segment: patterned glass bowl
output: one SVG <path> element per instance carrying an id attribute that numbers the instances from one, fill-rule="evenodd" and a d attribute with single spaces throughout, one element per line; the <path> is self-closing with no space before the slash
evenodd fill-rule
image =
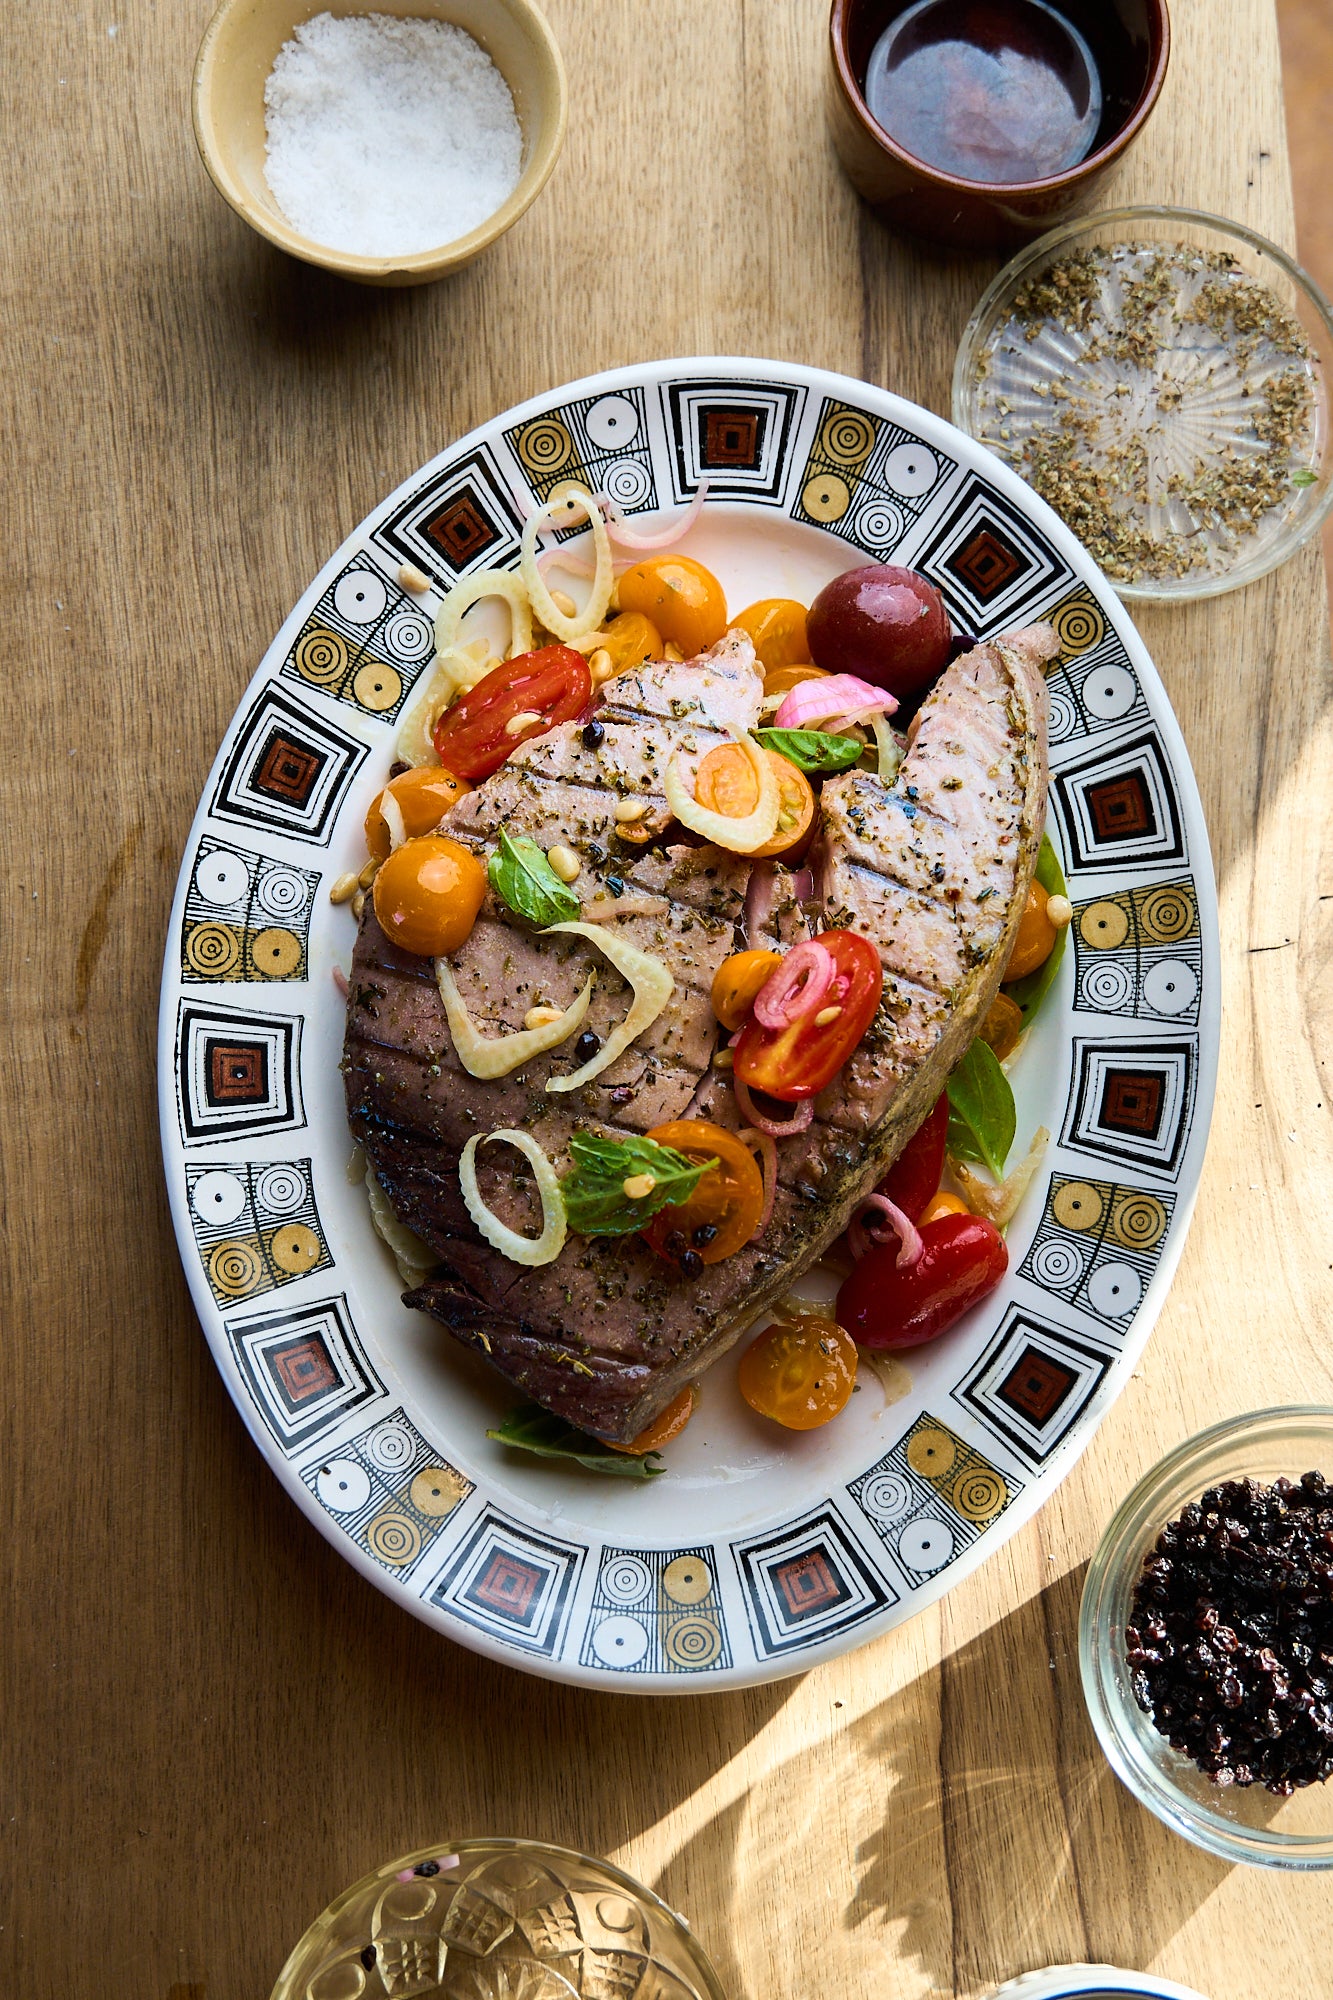
<path id="1" fill-rule="evenodd" d="M 441 1843 L 382 1865 L 340 1894 L 300 1938 L 278 1977 L 270 2000 L 383 2000 L 383 1996 L 435 1995 L 437 2000 L 604 2000 L 604 1996 L 641 1990 L 659 2000 L 725 2000 L 714 1970 L 685 1922 L 653 1893 L 608 1863 L 532 1840 L 491 1837 Z"/>
<path id="2" fill-rule="evenodd" d="M 1049 451 L 1063 423 L 1081 426 L 1070 455 L 1114 486 L 1142 455 L 1150 499 L 1127 510 L 1130 523 L 1156 546 L 1195 550 L 1203 559 L 1180 575 L 1106 574 L 1125 600 L 1190 601 L 1245 586 L 1284 562 L 1317 530 L 1333 506 L 1333 455 L 1328 398 L 1333 368 L 1333 320 L 1328 303 L 1310 277 L 1279 247 L 1237 223 L 1182 208 L 1134 207 L 1095 215 L 1055 229 L 1011 259 L 982 296 L 965 330 L 955 362 L 952 393 L 953 422 L 1028 477 L 1079 534 L 1075 513 L 1082 495 L 1062 507 L 1054 471 L 1034 477 L 1032 446 Z M 1173 245 L 1225 259 L 1239 278 L 1264 288 L 1301 330 L 1308 350 L 1301 370 L 1310 387 L 1310 420 L 1291 450 L 1292 478 L 1250 532 L 1225 529 L 1206 506 L 1182 498 L 1181 486 L 1209 489 L 1232 481 L 1237 461 L 1263 465 L 1268 453 L 1252 421 L 1268 381 L 1290 367 L 1290 357 L 1263 339 L 1247 354 L 1248 334 L 1234 326 L 1225 336 L 1204 320 L 1173 326 L 1169 338 L 1144 350 L 1133 306 L 1125 318 L 1126 278 L 1142 278 L 1154 251 Z M 1022 289 L 1074 253 L 1108 251 L 1121 260 L 1102 273 L 1097 313 L 1127 336 L 1116 343 L 1043 320 L 1034 339 L 1016 310 Z M 1210 274 L 1189 281 L 1191 304 Z M 1137 260 L 1130 247 L 1149 246 Z"/>
<path id="3" fill-rule="evenodd" d="M 1185 1442 L 1143 1477 L 1114 1515 L 1090 1564 L 1082 1600 L 1079 1644 L 1083 1688 L 1093 1726 L 1112 1768 L 1140 1802 L 1185 1839 L 1227 1861 L 1306 1871 L 1333 1868 L 1333 1781 L 1299 1790 L 1290 1799 L 1279 1799 L 1260 1786 L 1221 1789 L 1172 1747 L 1134 1700 L 1125 1654 L 1125 1629 L 1142 1563 L 1164 1526 L 1208 1488 L 1223 1481 L 1253 1477 L 1265 1483 L 1317 1469 L 1333 1476 L 1333 1407 L 1293 1405 L 1226 1421 Z"/>

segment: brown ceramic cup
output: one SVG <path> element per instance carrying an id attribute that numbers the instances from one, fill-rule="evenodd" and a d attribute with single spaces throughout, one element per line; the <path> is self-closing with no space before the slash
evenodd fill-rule
<path id="1" fill-rule="evenodd" d="M 890 227 L 940 246 L 971 250 L 1007 249 L 1031 239 L 1089 207 L 1101 183 L 1140 133 L 1160 96 L 1168 65 L 1171 32 L 1165 0 L 1050 0 L 1084 37 L 1099 69 L 1103 94 L 1103 115 L 1089 154 L 1074 167 L 1046 178 L 1023 183 L 987 182 L 957 177 L 921 161 L 896 143 L 872 116 L 862 95 L 870 56 L 881 34 L 913 0 L 833 0 L 830 22 L 829 116 L 836 149 L 852 184 Z M 970 0 L 971 8 L 984 17 L 995 5 L 995 0 Z"/>

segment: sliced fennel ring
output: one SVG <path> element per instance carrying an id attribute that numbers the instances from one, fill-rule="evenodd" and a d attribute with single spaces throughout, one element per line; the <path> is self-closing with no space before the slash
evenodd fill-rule
<path id="1" fill-rule="evenodd" d="M 530 1133 L 506 1127 L 487 1134 L 474 1134 L 465 1145 L 459 1161 L 459 1186 L 470 1217 L 485 1240 L 514 1263 L 533 1268 L 552 1262 L 558 1257 L 567 1237 L 567 1219 L 554 1165 Z M 506 1225 L 485 1205 L 478 1183 L 475 1159 L 480 1144 L 505 1141 L 522 1153 L 532 1166 L 542 1206 L 543 1227 L 536 1238 L 527 1237 Z"/>
<path id="2" fill-rule="evenodd" d="M 664 791 L 669 810 L 681 823 L 713 844 L 735 853 L 751 853 L 772 839 L 777 826 L 780 803 L 779 786 L 766 752 L 749 736 L 731 728 L 726 733 L 749 760 L 758 786 L 758 799 L 752 812 L 744 817 L 730 817 L 702 806 L 681 777 L 677 761 L 681 746 L 680 738 L 672 745 L 665 760 Z"/>
<path id="3" fill-rule="evenodd" d="M 579 1088 L 611 1065 L 659 1016 L 674 991 L 674 978 L 664 962 L 598 924 L 573 921 L 549 926 L 541 935 L 561 933 L 582 937 L 597 948 L 632 987 L 634 998 L 624 1020 L 610 1032 L 598 1053 L 572 1073 L 547 1079 L 547 1092 L 567 1092 Z"/>
<path id="4" fill-rule="evenodd" d="M 472 1021 L 446 958 L 435 959 L 436 978 L 456 1053 L 469 1075 L 488 1080 L 509 1074 L 520 1065 L 560 1045 L 574 1033 L 588 1011 L 595 977 L 590 973 L 580 993 L 558 1018 L 535 1028 L 489 1037 L 483 1036 Z"/>
<path id="5" fill-rule="evenodd" d="M 527 589 L 531 608 L 543 626 L 563 643 L 574 643 L 600 627 L 607 610 L 614 578 L 611 546 L 602 509 L 585 489 L 572 485 L 534 511 L 528 518 L 522 533 L 520 574 Z M 594 578 L 590 597 L 583 611 L 569 617 L 557 607 L 538 567 L 536 548 L 538 535 L 549 519 L 559 512 L 570 513 L 571 505 L 582 508 L 592 529 L 595 558 Z"/>

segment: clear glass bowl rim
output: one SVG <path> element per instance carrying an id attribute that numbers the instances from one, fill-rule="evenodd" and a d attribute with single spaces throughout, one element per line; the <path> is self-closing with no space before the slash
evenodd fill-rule
<path id="1" fill-rule="evenodd" d="M 1135 205 L 1079 215 L 1019 249 L 986 287 L 967 321 L 956 353 L 951 386 L 951 421 L 965 434 L 984 446 L 971 424 L 970 397 L 978 346 L 991 314 L 1033 266 L 1050 256 L 1056 248 L 1094 231 L 1152 221 L 1210 230 L 1235 239 L 1273 261 L 1295 286 L 1319 321 L 1333 359 L 1333 308 L 1320 286 L 1298 261 L 1270 239 L 1239 222 L 1204 211 L 1168 205 Z M 1234 570 L 1184 587 L 1177 583 L 1139 584 L 1106 579 L 1122 600 L 1155 603 L 1198 601 L 1249 585 L 1282 565 L 1320 529 L 1333 507 L 1333 406 L 1326 413 L 1331 427 L 1322 451 L 1324 485 L 1315 502 L 1262 562 L 1251 568 L 1240 562 Z"/>
<path id="2" fill-rule="evenodd" d="M 636 1899 L 650 1905 L 686 1933 L 699 1962 L 697 1968 L 710 2000 L 727 2000 L 708 1954 L 687 1919 L 643 1883 L 612 1862 L 537 1836 L 473 1834 L 436 1841 L 376 1865 L 336 1894 L 309 1923 L 294 1944 L 275 1981 L 270 2000 L 296 2000 L 295 1978 L 300 1970 L 299 1959 L 308 1939 L 354 1899 L 388 1874 L 440 1856 L 479 1847 L 519 1851 L 534 1849 L 602 1870 Z"/>
<path id="3" fill-rule="evenodd" d="M 1144 1551 L 1133 1554 L 1146 1528 L 1165 1526 L 1164 1497 L 1186 1474 L 1199 1492 L 1223 1478 L 1243 1475 L 1208 1469 L 1246 1442 L 1273 1439 L 1300 1427 L 1325 1431 L 1333 1449 L 1333 1405 L 1280 1405 L 1223 1420 L 1185 1440 L 1148 1470 L 1120 1504 L 1104 1532 L 1089 1565 L 1081 1601 L 1079 1625 L 1079 1661 L 1084 1696 L 1093 1729 L 1112 1769 L 1139 1802 L 1189 1842 L 1227 1861 L 1292 1870 L 1313 1871 L 1333 1869 L 1333 1778 L 1323 1786 L 1330 1800 L 1328 1834 L 1287 1833 L 1237 1826 L 1205 1814 L 1158 1769 L 1136 1754 L 1135 1736 L 1122 1721 L 1134 1697 L 1117 1689 L 1111 1674 L 1121 1658 L 1111 1619 L 1111 1599 L 1133 1560 L 1135 1576 Z M 1133 1715 L 1151 1728 L 1135 1705 Z"/>

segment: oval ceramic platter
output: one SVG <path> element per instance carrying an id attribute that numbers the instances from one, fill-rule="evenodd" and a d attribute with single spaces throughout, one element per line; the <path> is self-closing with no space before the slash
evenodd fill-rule
<path id="1" fill-rule="evenodd" d="M 304 1513 L 366 1577 L 446 1635 L 495 1659 L 568 1682 L 657 1693 L 719 1688 L 789 1676 L 881 1633 L 942 1595 L 1037 1509 L 1087 1442 L 1142 1349 L 1180 1251 L 1205 1149 L 1219 1040 L 1217 924 L 1207 836 L 1184 745 L 1153 666 L 1119 602 L 1068 532 L 1006 467 L 939 418 L 861 382 L 783 364 L 719 359 L 655 363 L 582 381 L 497 418 L 442 454 L 374 511 L 315 579 L 270 647 L 225 738 L 192 828 L 171 916 L 160 1016 L 160 1104 L 167 1175 L 182 1256 L 216 1362 L 255 1442 Z M 610 493 L 628 514 L 671 516 L 707 478 L 710 500 L 685 546 L 720 575 L 733 608 L 777 594 L 808 601 L 830 576 L 867 558 L 911 564 L 939 584 L 957 629 L 989 636 L 1047 617 L 1063 647 L 1051 676 L 1051 829 L 1075 901 L 1072 946 L 1015 1071 L 1019 1157 L 1040 1124 L 1052 1141 L 1009 1233 L 1010 1273 L 1001 1288 L 887 1386 L 869 1365 L 846 1411 L 823 1431 L 791 1435 L 748 1412 L 735 1386 L 736 1349 L 705 1377 L 700 1412 L 649 1484 L 606 1479 L 506 1450 L 485 1435 L 517 1397 L 427 1316 L 411 1311 L 349 1169 L 340 1072 L 344 1005 L 333 974 L 350 963 L 354 920 L 327 895 L 335 876 L 364 862 L 363 815 L 390 766 L 396 717 L 432 654 L 432 615 L 444 592 L 475 567 L 516 566 L 524 511 L 571 477 Z M 433 580 L 427 596 L 400 587 L 404 564 Z"/>

